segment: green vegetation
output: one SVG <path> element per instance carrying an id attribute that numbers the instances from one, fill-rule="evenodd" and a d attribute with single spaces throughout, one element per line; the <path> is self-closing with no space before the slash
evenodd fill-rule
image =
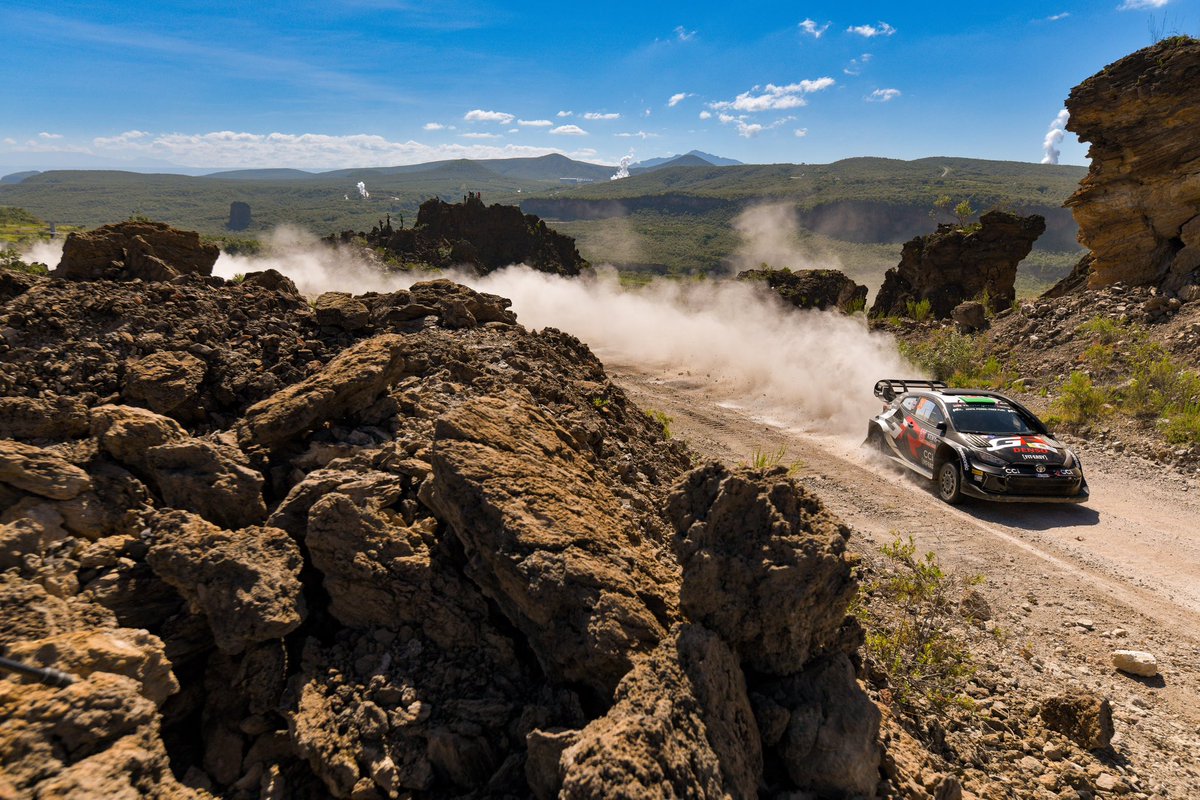
<path id="1" fill-rule="evenodd" d="M 976 337 L 960 334 L 950 329 L 942 329 L 934 332 L 922 342 L 899 341 L 898 346 L 900 354 L 906 359 L 937 380 L 943 380 L 953 387 L 1022 390 L 1024 386 L 996 357 L 984 355 L 981 341 Z"/>
<path id="2" fill-rule="evenodd" d="M 1059 388 L 1058 397 L 1052 402 L 1052 407 L 1057 413 L 1046 418 L 1049 424 L 1065 424 L 1073 426 L 1094 421 L 1105 411 L 1110 399 L 1110 394 L 1107 390 L 1095 387 L 1089 375 L 1079 371 L 1073 371 L 1070 376 Z"/>
<path id="3" fill-rule="evenodd" d="M 662 411 L 652 408 L 648 408 L 645 412 L 646 416 L 659 425 L 661 429 L 664 439 L 670 439 L 672 435 L 671 430 L 671 425 L 673 418 Z"/>
<path id="4" fill-rule="evenodd" d="M 930 319 L 932 312 L 930 299 L 924 299 L 919 301 L 910 300 L 906 302 L 907 315 L 918 323 L 922 323 Z"/>
<path id="5" fill-rule="evenodd" d="M 778 449 L 769 451 L 758 447 L 754 449 L 749 457 L 743 464 L 755 470 L 763 471 L 786 465 L 788 475 L 793 476 L 805 465 L 799 460 L 793 460 L 788 464 L 787 459 L 787 448 L 782 446 Z"/>
<path id="6" fill-rule="evenodd" d="M 28 263 L 23 260 L 18 252 L 14 250 L 6 249 L 0 251 L 0 269 L 6 269 L 36 275 L 44 275 L 48 274 L 48 266 L 39 262 Z"/>
<path id="7" fill-rule="evenodd" d="M 898 537 L 880 550 L 887 560 L 881 577 L 864 583 L 851 610 L 866 630 L 866 653 L 887 675 L 896 701 L 906 707 L 930 707 L 940 710 L 950 705 L 970 707 L 971 701 L 963 692 L 964 684 L 974 672 L 967 645 L 950 632 L 957 622 L 958 599 L 966 587 L 983 582 L 981 576 L 961 577 L 944 572 L 933 552 L 920 556 L 911 536 L 906 541 Z"/>

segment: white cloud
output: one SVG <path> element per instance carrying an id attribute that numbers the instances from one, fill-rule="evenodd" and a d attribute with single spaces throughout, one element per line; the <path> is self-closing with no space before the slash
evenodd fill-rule
<path id="1" fill-rule="evenodd" d="M 852 33 L 868 38 L 872 38 L 878 36 L 892 36 L 897 30 L 888 23 L 880 21 L 877 27 L 869 24 L 848 27 L 847 32 Z"/>
<path id="2" fill-rule="evenodd" d="M 612 120 L 619 119 L 621 115 L 617 113 L 588 112 L 582 115 L 583 119 L 588 120 Z"/>
<path id="3" fill-rule="evenodd" d="M 39 137 L 46 140 L 54 140 L 63 138 L 62 134 L 53 133 L 42 131 L 44 132 L 37 133 Z"/>
<path id="4" fill-rule="evenodd" d="M 100 147 L 112 147 L 140 141 L 151 135 L 150 133 L 136 129 L 124 132 L 114 137 L 98 137 L 93 139 L 93 146 Z"/>
<path id="5" fill-rule="evenodd" d="M 672 95 L 668 100 L 667 107 L 674 107 L 687 98 L 694 95 L 688 93 L 680 92 Z"/>
<path id="6" fill-rule="evenodd" d="M 798 25 L 805 33 L 811 35 L 815 38 L 819 39 L 827 30 L 831 24 L 829 21 L 820 27 L 814 20 L 807 18 Z"/>
<path id="7" fill-rule="evenodd" d="M 587 132 L 578 126 L 571 124 L 573 125 L 564 125 L 551 129 L 548 133 L 555 135 L 582 136 L 587 135 Z"/>
<path id="8" fill-rule="evenodd" d="M 712 115 L 710 111 L 706 110 L 701 110 L 698 115 L 700 119 L 705 120 L 710 119 Z"/>
<path id="9" fill-rule="evenodd" d="M 446 126 L 440 123 L 434 122 L 430 122 L 423 125 L 423 130 L 428 131 L 436 131 L 445 129 Z"/>
<path id="10" fill-rule="evenodd" d="M 554 125 L 552 121 L 544 119 L 526 120 L 518 119 L 516 123 L 520 126 L 531 127 L 550 127 Z"/>
<path id="11" fill-rule="evenodd" d="M 559 110 L 556 115 L 557 117 L 562 118 L 571 117 L 573 114 L 573 112 L 569 110 Z"/>
<path id="12" fill-rule="evenodd" d="M 498 139 L 503 137 L 499 134 L 493 133 L 471 132 L 460 134 L 461 138 L 474 139 Z"/>
<path id="13" fill-rule="evenodd" d="M 519 133 L 521 129 L 517 128 L 509 128 L 507 132 L 511 134 Z"/>
<path id="14" fill-rule="evenodd" d="M 3 140 L 3 144 L 8 145 L 15 145 L 17 144 L 16 140 L 10 137 L 7 137 Z"/>
<path id="15" fill-rule="evenodd" d="M 398 142 L 371 133 L 339 136 L 319 134 L 252 133 L 227 131 L 196 134 L 172 134 L 101 138 L 93 139 L 93 153 L 123 158 L 150 157 L 186 166 L 235 169 L 281 166 L 306 169 L 323 169 L 401 165 L 460 158 L 475 159 L 529 157 L 560 153 L 577 158 L 591 158 L 596 153 L 582 151 L 566 152 L 559 148 L 487 143 L 483 141 L 430 145 L 411 140 Z"/>
<path id="16" fill-rule="evenodd" d="M 795 120 L 795 116 L 785 116 L 769 124 L 754 123 L 748 122 L 746 115 L 733 116 L 722 112 L 718 117 L 719 121 L 724 124 L 734 124 L 739 135 L 745 138 L 751 138 L 766 130 L 777 128 Z"/>
<path id="17" fill-rule="evenodd" d="M 511 124 L 515 117 L 514 115 L 503 112 L 475 109 L 464 114 L 464 120 L 472 122 L 497 122 L 504 125 Z"/>
<path id="18" fill-rule="evenodd" d="M 803 128 L 799 129 L 794 129 L 794 136 L 798 138 L 803 138 L 807 136 L 808 132 L 808 128 Z"/>
<path id="19" fill-rule="evenodd" d="M 1064 12 L 1062 13 L 1055 14 L 1046 18 L 1045 17 L 1046 21 L 1054 22 L 1059 21 L 1066 18 L 1070 16 L 1070 12 Z"/>
<path id="20" fill-rule="evenodd" d="M 696 34 L 696 30 L 688 31 L 682 26 L 677 26 L 673 31 L 676 35 L 679 41 L 689 41 L 694 38 Z"/>
<path id="21" fill-rule="evenodd" d="M 713 110 L 730 109 L 751 113 L 770 110 L 782 110 L 806 106 L 807 102 L 802 95 L 826 89 L 834 85 L 836 81 L 828 76 L 813 80 L 806 79 L 796 83 L 779 86 L 770 83 L 764 87 L 754 86 L 751 90 L 741 93 L 732 101 L 723 101 L 708 104 Z"/>
<path id="22" fill-rule="evenodd" d="M 1156 9 L 1161 8 L 1167 5 L 1170 0 L 1124 0 L 1117 10 L 1122 11 Z"/>
<path id="23" fill-rule="evenodd" d="M 644 140 L 648 138 L 657 138 L 660 134 L 640 130 L 636 132 L 624 132 L 613 134 L 617 137 L 622 138 L 639 138 Z"/>
<path id="24" fill-rule="evenodd" d="M 864 99 L 870 102 L 889 102 L 902 95 L 900 90 L 893 88 L 888 88 L 884 89 L 877 89 Z"/>
<path id="25" fill-rule="evenodd" d="M 652 109 L 648 107 L 644 109 L 643 114 L 644 117 L 648 117 L 652 115 Z"/>
<path id="26" fill-rule="evenodd" d="M 847 66 L 843 70 L 844 74 L 852 76 L 860 75 L 865 67 L 872 59 L 872 54 L 868 53 L 864 53 L 857 59 L 852 59 Z"/>

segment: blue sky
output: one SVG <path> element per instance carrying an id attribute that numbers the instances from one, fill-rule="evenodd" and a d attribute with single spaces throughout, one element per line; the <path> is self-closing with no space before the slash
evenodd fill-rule
<path id="1" fill-rule="evenodd" d="M 1037 162 L 1043 158 L 1043 141 L 1070 88 L 1105 65 L 1152 42 L 1155 34 L 1200 33 L 1200 0 L 1105 0 L 1053 2 L 794 3 L 728 2 L 574 4 L 477 0 L 296 0 L 292 2 L 35 2 L 7 0 L 0 9 L 0 70 L 5 77 L 0 98 L 0 167 L 175 165 L 218 168 L 273 166 L 312 169 L 413 163 L 443 158 L 537 155 L 552 151 L 606 164 L 698 149 L 748 162 L 824 162 L 864 155 L 904 158 L 947 155 Z M 1085 148 L 1068 135 L 1061 144 L 1061 163 L 1086 164 Z"/>

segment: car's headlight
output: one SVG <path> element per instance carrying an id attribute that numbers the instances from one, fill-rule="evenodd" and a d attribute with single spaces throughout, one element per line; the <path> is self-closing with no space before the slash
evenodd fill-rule
<path id="1" fill-rule="evenodd" d="M 987 451 L 971 451 L 971 458 L 979 461 L 983 463 L 995 466 L 1004 466 L 1008 463 L 1003 459 Z"/>

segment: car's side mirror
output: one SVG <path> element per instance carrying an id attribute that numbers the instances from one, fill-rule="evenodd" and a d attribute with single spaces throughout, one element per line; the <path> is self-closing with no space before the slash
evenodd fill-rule
<path id="1" fill-rule="evenodd" d="M 935 426 L 939 433 L 945 433 L 948 427 L 946 421 L 940 421 Z"/>

